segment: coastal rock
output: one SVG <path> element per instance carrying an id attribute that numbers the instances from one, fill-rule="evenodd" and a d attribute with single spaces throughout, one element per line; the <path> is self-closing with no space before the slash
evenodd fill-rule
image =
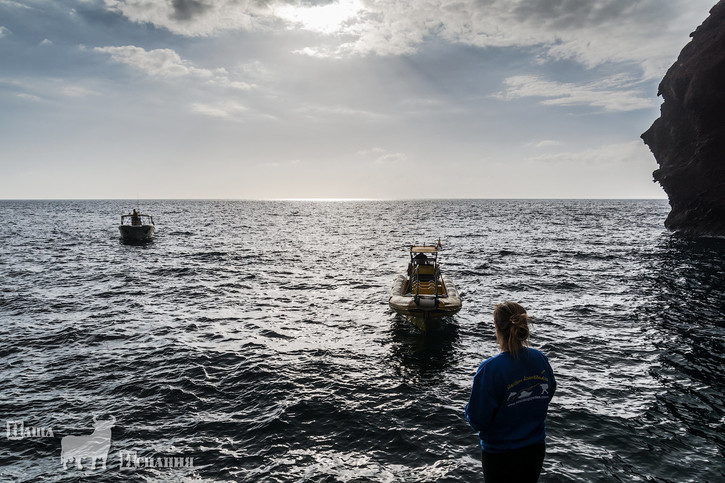
<path id="1" fill-rule="evenodd" d="M 720 0 L 710 11 L 710 16 L 691 34 L 692 40 L 682 50 L 676 62 L 670 67 L 659 86 L 658 95 L 662 95 L 661 115 L 641 137 L 653 153 L 660 168 L 653 172 L 654 181 L 659 182 L 669 197 L 671 211 L 664 224 L 667 228 L 691 236 L 725 236 L 725 0 Z"/>

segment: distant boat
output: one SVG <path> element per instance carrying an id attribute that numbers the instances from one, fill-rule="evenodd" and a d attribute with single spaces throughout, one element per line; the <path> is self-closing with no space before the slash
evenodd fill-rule
<path id="1" fill-rule="evenodd" d="M 134 209 L 132 213 L 121 216 L 121 223 L 119 229 L 124 243 L 135 244 L 145 243 L 151 241 L 155 233 L 155 227 L 152 216 L 139 213 Z"/>
<path id="2" fill-rule="evenodd" d="M 441 275 L 438 259 L 438 248 L 434 246 L 412 246 L 410 250 L 410 261 L 408 265 L 407 276 L 399 275 L 394 280 L 389 300 L 389 306 L 397 313 L 407 316 L 412 323 L 423 331 L 435 329 L 441 327 L 441 317 L 453 315 L 461 309 L 462 302 L 457 289 L 449 277 Z"/>

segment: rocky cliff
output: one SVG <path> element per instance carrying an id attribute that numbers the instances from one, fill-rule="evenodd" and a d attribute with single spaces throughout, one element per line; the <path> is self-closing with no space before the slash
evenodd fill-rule
<path id="1" fill-rule="evenodd" d="M 671 211 L 665 222 L 667 228 L 692 236 L 725 236 L 725 0 L 721 0 L 711 9 L 709 17 L 691 34 L 692 40 L 682 50 L 677 60 L 669 69 L 660 84 L 658 93 L 664 100 L 661 109 L 661 115 L 641 137 L 655 155 L 659 168 L 653 174 L 655 181 L 659 182 L 669 197 Z"/>

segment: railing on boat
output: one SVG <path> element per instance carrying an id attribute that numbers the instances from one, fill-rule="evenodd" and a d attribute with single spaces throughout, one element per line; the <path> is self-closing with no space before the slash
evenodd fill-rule
<path id="1" fill-rule="evenodd" d="M 121 215 L 121 225 L 127 224 L 134 226 L 149 225 L 154 225 L 153 217 L 151 215 L 139 214 L 130 214 L 126 215 Z M 125 223 L 127 219 L 128 219 L 128 223 Z"/>
<path id="2" fill-rule="evenodd" d="M 434 302 L 434 307 L 438 307 L 439 292 L 438 288 L 441 278 L 439 265 L 436 262 L 435 266 L 433 280 L 422 282 L 420 278 L 420 265 L 414 265 L 411 275 L 411 294 L 414 287 L 415 290 L 414 298 L 416 305 L 420 305 L 420 295 L 421 285 L 424 284 L 426 288 L 430 288 L 432 284 L 432 293 L 426 293 L 422 294 L 428 298 L 432 294 Z"/>

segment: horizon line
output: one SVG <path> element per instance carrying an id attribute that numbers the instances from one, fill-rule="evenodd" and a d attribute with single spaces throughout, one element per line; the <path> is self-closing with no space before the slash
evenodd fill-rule
<path id="1" fill-rule="evenodd" d="M 594 201 L 641 200 L 645 201 L 652 200 L 669 200 L 668 196 L 655 198 L 649 197 L 595 197 L 591 198 L 569 197 L 528 197 L 516 198 L 494 197 L 487 198 L 483 197 L 444 197 L 422 198 L 363 198 L 315 197 L 308 198 L 2 198 L 0 201 L 315 201 L 319 202 L 374 201 L 457 201 L 480 200 L 505 200 L 554 201 L 559 200 L 584 201 L 589 200 Z"/>

